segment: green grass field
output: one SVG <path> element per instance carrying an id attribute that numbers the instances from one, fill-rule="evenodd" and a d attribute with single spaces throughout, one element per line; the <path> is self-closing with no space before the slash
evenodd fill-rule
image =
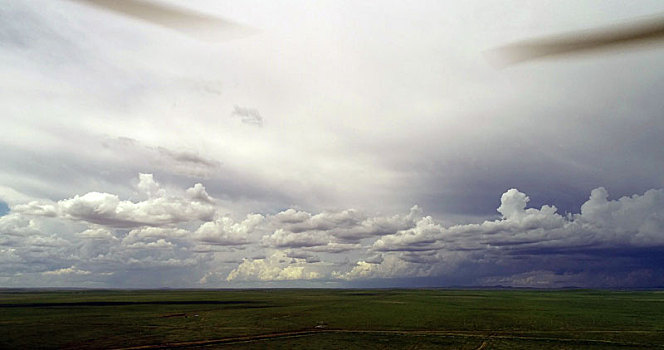
<path id="1" fill-rule="evenodd" d="M 166 347 L 249 349 L 386 349 L 391 348 L 434 349 L 593 349 L 664 348 L 664 292 L 570 291 L 470 290 L 349 290 L 296 289 L 290 290 L 177 291 L 0 291 L 0 347 L 13 349 L 36 348 L 122 348 L 143 346 Z"/>

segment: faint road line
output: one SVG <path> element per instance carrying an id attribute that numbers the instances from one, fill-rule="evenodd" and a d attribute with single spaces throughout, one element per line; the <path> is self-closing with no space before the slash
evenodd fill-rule
<path id="1" fill-rule="evenodd" d="M 481 345 L 475 350 L 483 350 L 488 344 L 488 343 L 486 340 L 481 343 Z"/>
<path id="2" fill-rule="evenodd" d="M 403 330 L 356 330 L 334 329 L 321 329 L 319 330 L 310 330 L 272 333 L 223 338 L 219 339 L 181 342 L 173 342 L 158 344 L 146 345 L 131 347 L 116 348 L 115 350 L 132 350 L 153 349 L 184 348 L 194 346 L 203 346 L 215 344 L 224 344 L 241 343 L 277 339 L 301 337 L 327 333 L 366 334 L 421 335 L 427 335 L 450 336 L 480 338 L 487 338 L 487 333 L 469 332 L 437 331 Z M 655 348 L 664 348 L 664 345 L 657 345 L 641 343 L 630 343 L 596 339 L 568 338 L 525 336 L 491 334 L 489 338 L 500 339 L 538 341 L 551 341 L 567 343 L 590 343 L 626 346 Z M 488 340 L 484 340 L 476 350 L 485 349 L 488 344 Z"/>

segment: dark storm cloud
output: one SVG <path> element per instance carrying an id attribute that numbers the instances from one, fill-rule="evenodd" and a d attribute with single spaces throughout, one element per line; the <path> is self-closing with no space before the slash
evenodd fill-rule
<path id="1" fill-rule="evenodd" d="M 598 55 L 583 59 L 558 61 L 522 66 L 495 73 L 495 80 L 474 84 L 472 90 L 461 96 L 451 96 L 445 101 L 458 109 L 435 113 L 435 121 L 414 110 L 411 125 L 404 124 L 402 132 L 366 137 L 349 137 L 347 153 L 366 152 L 379 155 L 380 162 L 403 176 L 404 181 L 393 187 L 395 192 L 403 193 L 403 201 L 420 205 L 440 219 L 449 214 L 487 216 L 493 215 L 497 197 L 507 188 L 518 188 L 530 195 L 534 205 L 553 204 L 562 212 L 577 212 L 586 192 L 603 185 L 619 197 L 661 187 L 664 177 L 657 169 L 664 167 L 664 142 L 658 135 L 664 133 L 664 101 L 657 97 L 664 92 L 663 70 L 660 49 L 620 53 L 615 56 Z M 400 123 L 387 119 L 385 123 Z M 475 102 L 469 109 L 468 101 Z"/>
<path id="2" fill-rule="evenodd" d="M 582 206 L 579 214 L 559 215 L 555 207 L 545 205 L 539 209 L 527 208 L 529 199 L 525 194 L 513 189 L 503 193 L 499 210 L 503 219 L 475 224 L 440 227 L 430 220 L 421 220 L 415 228 L 379 238 L 372 249 L 389 254 L 399 253 L 399 260 L 415 265 L 401 267 L 405 271 L 413 270 L 419 264 L 429 264 L 436 272 L 432 273 L 451 277 L 461 274 L 474 277 L 476 283 L 508 284 L 522 286 L 529 280 L 534 287 L 560 287 L 566 285 L 605 287 L 614 287 L 620 284 L 620 279 L 611 274 L 625 276 L 625 286 L 657 286 L 663 280 L 661 274 L 664 269 L 661 251 L 664 244 L 664 219 L 664 190 L 649 190 L 643 194 L 609 200 L 606 189 L 596 188 Z M 386 268 L 376 267 L 365 273 L 385 277 Z M 345 277 L 351 279 L 362 275 L 359 268 L 354 275 L 353 269 Z M 595 275 L 593 279 L 586 279 L 587 275 Z M 450 258 L 446 264 L 440 263 Z"/>

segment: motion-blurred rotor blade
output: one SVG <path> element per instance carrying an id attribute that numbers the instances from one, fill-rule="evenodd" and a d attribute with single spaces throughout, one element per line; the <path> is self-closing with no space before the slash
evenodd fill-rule
<path id="1" fill-rule="evenodd" d="M 629 46 L 653 44 L 664 44 L 664 17 L 657 18 L 597 29 L 568 33 L 562 35 L 529 40 L 510 44 L 487 52 L 489 60 L 499 66 L 505 66 L 541 58 L 609 49 L 617 49 Z"/>
<path id="2" fill-rule="evenodd" d="M 221 41 L 239 37 L 255 33 L 255 31 L 245 26 L 220 18 L 185 9 L 158 3 L 146 0 L 70 0 L 83 4 L 89 5 L 130 17 L 173 29 L 198 39 L 209 41 Z"/>

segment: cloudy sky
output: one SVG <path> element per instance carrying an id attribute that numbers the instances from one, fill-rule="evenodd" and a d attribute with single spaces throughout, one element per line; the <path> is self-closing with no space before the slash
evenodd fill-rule
<path id="1" fill-rule="evenodd" d="M 491 49 L 520 40 L 620 23 L 664 13 L 662 1 L 375 1 L 166 1 L 204 14 L 226 18 L 245 26 L 228 40 L 212 41 L 66 0 L 4 1 L 0 6 L 0 126 L 0 287 L 361 287 L 413 286 L 648 287 L 664 284 L 664 48 L 652 46 L 534 61 L 497 70 L 486 58 Z"/>

